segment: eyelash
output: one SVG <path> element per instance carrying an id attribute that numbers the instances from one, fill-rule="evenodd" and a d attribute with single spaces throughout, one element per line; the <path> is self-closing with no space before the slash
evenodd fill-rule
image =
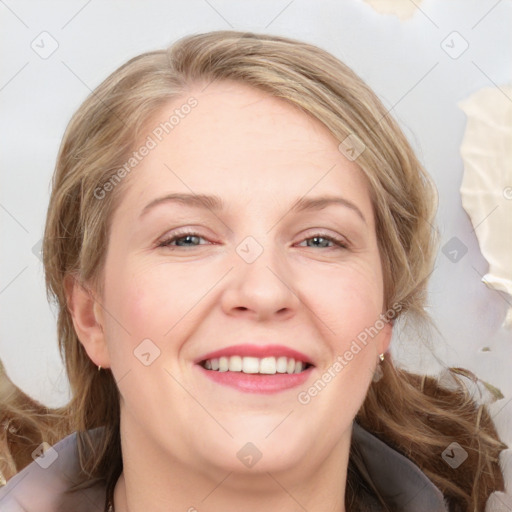
<path id="1" fill-rule="evenodd" d="M 345 241 L 340 238 L 325 234 L 321 233 L 315 233 L 315 234 L 306 238 L 301 241 L 301 243 L 308 240 L 315 238 L 321 238 L 329 241 L 335 244 L 338 247 L 325 247 L 322 249 L 348 249 L 348 245 Z M 174 234 L 173 236 L 158 243 L 157 247 L 174 247 L 178 248 L 181 246 L 171 246 L 171 243 L 181 239 L 190 236 L 206 239 L 197 233 L 192 231 L 187 231 L 185 232 L 179 232 Z M 192 247 L 199 247 L 197 246 L 189 246 Z"/>

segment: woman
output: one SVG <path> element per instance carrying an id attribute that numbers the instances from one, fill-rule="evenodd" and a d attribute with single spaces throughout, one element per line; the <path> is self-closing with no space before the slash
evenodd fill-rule
<path id="1" fill-rule="evenodd" d="M 91 94 L 71 120 L 61 145 L 48 212 L 43 250 L 48 289 L 59 305 L 58 331 L 73 396 L 69 406 L 57 411 L 30 440 L 39 458 L 13 477 L 0 492 L 0 501 L 29 510 L 155 510 L 366 510 L 482 511 L 491 492 L 504 490 L 497 456 L 503 448 L 486 408 L 475 404 L 459 378 L 449 390 L 432 378 L 410 374 L 395 367 L 388 351 L 396 319 L 429 320 L 423 306 L 435 251 L 435 194 L 433 185 L 397 125 L 375 95 L 347 66 L 319 48 L 292 39 L 232 31 L 221 31 L 185 37 L 166 50 L 145 53 L 120 67 Z M 41 439 L 50 445 L 63 438 L 50 451 L 40 448 Z M 4 399 L 4 411 L 20 392 Z M 19 409 L 10 419 L 24 422 Z"/>

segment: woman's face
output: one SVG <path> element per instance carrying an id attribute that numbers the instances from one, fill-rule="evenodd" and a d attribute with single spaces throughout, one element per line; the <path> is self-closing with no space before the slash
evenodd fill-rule
<path id="1" fill-rule="evenodd" d="M 369 191 L 363 173 L 337 149 L 339 142 L 319 123 L 282 101 L 235 82 L 213 82 L 203 91 L 190 91 L 198 104 L 158 141 L 153 131 L 187 101 L 187 96 L 168 104 L 153 117 L 138 147 L 146 142 L 148 134 L 157 143 L 125 179 L 130 181 L 113 216 L 104 274 L 104 292 L 95 311 L 102 330 L 105 352 L 87 345 L 89 355 L 98 364 L 111 369 L 120 389 L 122 426 L 150 452 L 201 471 L 275 471 L 295 467 L 314 467 L 347 448 L 352 422 L 365 397 L 380 353 L 388 347 L 391 330 L 378 321 L 383 310 L 383 281 Z M 172 194 L 215 196 L 220 204 L 165 199 Z M 317 207 L 311 201 L 324 195 L 342 200 Z M 293 355 L 312 366 L 304 370 L 289 361 Z M 362 343 L 360 334 L 373 328 Z M 293 207 L 299 201 L 307 208 Z M 248 373 L 236 371 L 242 365 Z"/>

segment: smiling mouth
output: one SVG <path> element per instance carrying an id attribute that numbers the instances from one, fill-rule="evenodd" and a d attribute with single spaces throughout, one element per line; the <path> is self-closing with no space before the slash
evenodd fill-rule
<path id="1" fill-rule="evenodd" d="M 217 358 L 203 360 L 198 364 L 207 370 L 221 372 L 239 372 L 247 374 L 259 374 L 264 375 L 301 373 L 313 366 L 311 363 L 284 356 L 276 357 L 265 357 L 261 358 L 235 355 L 228 357 L 225 356 Z"/>

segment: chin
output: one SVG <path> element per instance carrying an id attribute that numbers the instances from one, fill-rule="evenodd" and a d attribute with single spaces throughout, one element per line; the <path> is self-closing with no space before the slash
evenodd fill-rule
<path id="1" fill-rule="evenodd" d="M 226 425 L 227 430 L 232 434 L 234 438 L 229 438 L 228 434 L 216 432 L 214 437 L 209 443 L 204 435 L 199 446 L 210 446 L 210 450 L 202 455 L 211 465 L 228 472 L 248 474 L 285 471 L 303 464 L 310 450 L 307 440 L 311 441 L 311 437 L 301 435 L 297 430 L 290 429 L 291 421 L 287 428 L 282 425 L 275 429 L 279 422 L 269 421 L 268 418 L 257 427 L 252 420 L 252 425 Z"/>

